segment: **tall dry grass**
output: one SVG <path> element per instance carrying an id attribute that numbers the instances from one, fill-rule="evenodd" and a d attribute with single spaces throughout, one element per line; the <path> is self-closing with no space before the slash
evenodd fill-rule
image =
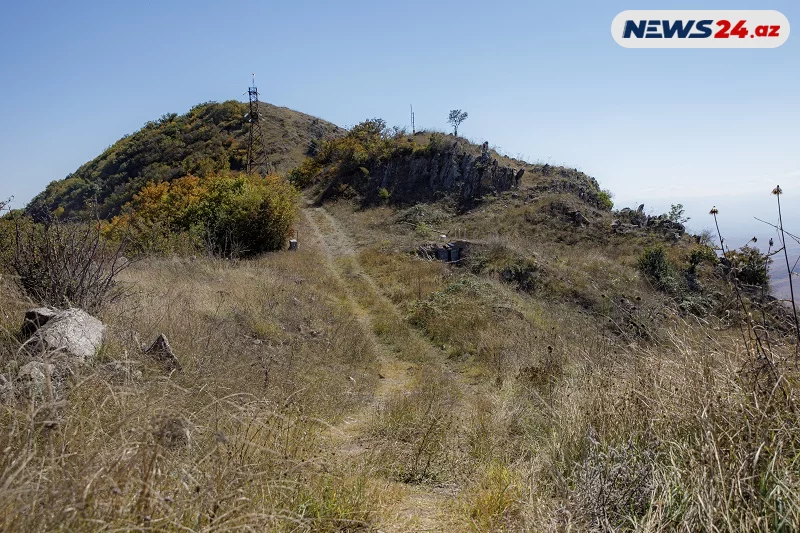
<path id="1" fill-rule="evenodd" d="M 691 316 L 650 288 L 635 270 L 630 250 L 560 245 L 529 255 L 546 266 L 543 289 L 526 290 L 502 272 L 516 260 L 507 248 L 531 252 L 512 237 L 499 238 L 492 269 L 454 268 L 419 260 L 396 243 L 397 228 L 381 229 L 354 213 L 346 224 L 370 244 L 359 257 L 339 260 L 340 277 L 333 276 L 314 251 L 275 254 L 253 262 L 146 260 L 122 275 L 135 292 L 102 314 L 112 331 L 98 364 L 75 375 L 64 397 L 3 403 L 0 451 L 0 529 L 300 530 L 412 529 L 435 518 L 438 529 L 450 531 L 672 531 L 794 531 L 800 529 L 796 387 L 798 378 L 791 339 L 770 331 L 769 358 L 755 356 L 743 342 L 737 313 L 719 319 Z M 5 284 L 0 301 L 0 371 L 10 376 L 22 361 L 15 335 L 27 302 Z M 398 369 L 409 369 L 408 387 L 374 400 L 378 378 L 372 335 L 362 329 L 366 323 Z M 170 374 L 142 355 L 140 345 L 164 332 L 183 365 L 183 372 Z M 329 427 L 353 412 L 370 414 L 344 451 Z M 382 511 L 409 492 L 416 498 L 401 509 L 408 517 Z M 351 297 L 370 318 L 364 321 L 349 307 Z M 133 370 L 120 373 L 110 360 L 122 361 Z M 412 520 L 427 508 L 425 520 Z"/>
<path id="2" fill-rule="evenodd" d="M 78 370 L 61 398 L 39 399 L 22 397 L 3 403 L 0 469 L 0 529 L 11 531 L 130 529 L 165 530 L 367 530 L 376 518 L 371 493 L 359 471 L 335 472 L 319 437 L 344 414 L 370 401 L 377 378 L 373 347 L 343 299 L 341 289 L 323 268 L 320 256 L 307 252 L 277 254 L 252 262 L 155 260 L 138 263 L 121 277 L 132 294 L 100 315 L 110 328 L 107 344 L 94 366 Z M 4 286 L 0 306 L 2 371 L 11 377 L 23 361 L 15 335 L 27 302 Z M 142 345 L 159 333 L 165 333 L 182 364 L 183 372 L 169 374 L 142 353 Z"/>
<path id="3" fill-rule="evenodd" d="M 380 281 L 388 296 L 405 314 L 405 320 L 437 346 L 444 346 L 445 367 L 461 375 L 461 379 L 434 379 L 436 396 L 425 395 L 425 386 L 391 400 L 375 421 L 373 432 L 379 439 L 388 434 L 401 436 L 381 459 L 389 475 L 399 479 L 410 472 L 412 481 L 453 490 L 459 494 L 449 512 L 462 528 L 483 531 L 573 530 L 792 531 L 800 529 L 800 478 L 796 475 L 800 438 L 797 433 L 796 384 L 798 380 L 790 337 L 772 331 L 769 358 L 756 356 L 744 343 L 739 326 L 748 327 L 745 316 L 697 319 L 654 292 L 632 267 L 609 257 L 600 249 L 559 248 L 550 287 L 556 292 L 521 293 L 500 274 L 476 275 L 462 268 L 442 273 L 437 265 L 418 267 L 418 259 L 385 243 L 380 254 L 368 248 L 361 258 L 369 273 Z M 415 450 L 423 450 L 427 466 L 435 465 L 435 476 L 415 477 Z M 609 296 L 625 294 L 626 320 L 640 328 L 606 324 L 620 319 L 620 304 Z M 425 455 L 424 436 L 437 432 L 438 452 Z M 373 240 L 391 239 L 391 230 L 382 233 L 370 224 Z M 367 222 L 356 212 L 349 220 L 356 227 Z M 440 412 L 432 398 L 450 398 Z M 586 295 L 584 300 L 568 298 L 571 290 Z"/>

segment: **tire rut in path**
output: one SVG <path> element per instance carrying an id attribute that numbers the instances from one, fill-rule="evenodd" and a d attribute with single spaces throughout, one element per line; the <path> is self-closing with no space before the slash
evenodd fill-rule
<path id="1" fill-rule="evenodd" d="M 431 365 L 440 366 L 435 350 L 415 330 L 404 324 L 401 316 L 393 304 L 384 297 L 377 283 L 358 263 L 358 247 L 330 214 L 322 207 L 304 209 L 302 214 L 307 230 L 306 234 L 324 254 L 333 274 L 341 282 L 355 316 L 375 347 L 380 376 L 373 400 L 358 412 L 350 414 L 340 423 L 331 427 L 327 437 L 338 460 L 357 462 L 370 453 L 368 447 L 363 443 L 369 419 L 393 394 L 411 391 L 413 386 L 414 374 Z M 382 512 L 381 531 L 445 531 L 449 529 L 444 514 L 453 496 L 425 486 L 411 486 L 376 478 L 376 483 L 388 487 L 393 486 L 393 492 L 399 496 L 395 501 L 387 502 Z M 375 334 L 375 320 L 372 316 L 377 313 L 391 318 L 406 327 L 425 353 L 418 353 L 419 362 L 401 359 L 396 353 L 399 348 Z"/>

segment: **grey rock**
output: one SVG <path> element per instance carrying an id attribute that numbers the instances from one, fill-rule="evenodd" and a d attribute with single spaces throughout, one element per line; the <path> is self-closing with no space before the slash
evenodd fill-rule
<path id="1" fill-rule="evenodd" d="M 455 141 L 450 145 L 426 155 L 414 155 L 391 160 L 375 168 L 371 174 L 372 184 L 393 190 L 393 198 L 409 203 L 424 202 L 439 196 L 451 196 L 467 203 L 478 200 L 485 196 L 504 192 L 518 186 L 524 173 L 524 169 L 517 169 L 501 165 L 484 144 L 479 155 L 471 153 L 461 141 Z"/>
<path id="2" fill-rule="evenodd" d="M 46 373 L 48 370 L 52 373 L 55 367 L 51 364 L 36 360 L 37 361 L 31 361 L 22 366 L 19 370 L 17 376 L 17 380 L 29 379 L 35 382 L 44 382 L 46 378 Z"/>
<path id="3" fill-rule="evenodd" d="M 642 210 L 637 210 L 635 211 L 630 208 L 623 208 L 617 213 L 621 221 L 640 227 L 644 227 L 648 222 L 648 216 L 643 211 L 643 206 L 639 206 Z"/>
<path id="4" fill-rule="evenodd" d="M 80 309 L 74 308 L 63 311 L 59 311 L 47 319 L 46 323 L 35 331 L 25 344 L 27 349 L 35 353 L 44 352 L 67 355 L 75 361 L 81 363 L 86 363 L 91 361 L 97 353 L 102 345 L 104 339 L 106 328 L 102 322 Z"/>
<path id="5" fill-rule="evenodd" d="M 148 348 L 144 350 L 144 353 L 151 356 L 165 367 L 167 371 L 181 371 L 182 369 L 179 361 L 172 350 L 166 337 L 164 334 L 160 334 Z"/>
<path id="6" fill-rule="evenodd" d="M 22 336 L 26 339 L 33 335 L 40 327 L 44 326 L 47 322 L 61 311 L 58 309 L 50 307 L 42 307 L 40 308 L 34 308 L 26 311 L 22 328 Z"/>
<path id="7" fill-rule="evenodd" d="M 590 224 L 589 220 L 582 212 L 578 211 L 572 211 L 570 215 L 574 223 L 581 226 Z"/>
<path id="8" fill-rule="evenodd" d="M 626 234 L 631 232 L 637 230 L 638 226 L 632 224 L 628 224 L 620 222 L 621 223 L 614 225 L 612 223 L 612 229 L 614 233 L 619 234 Z"/>
<path id="9" fill-rule="evenodd" d="M 685 226 L 679 222 L 671 220 L 663 215 L 656 217 L 651 217 L 648 219 L 646 224 L 648 228 L 659 230 L 668 233 L 678 234 L 679 237 L 685 233 Z"/>
<path id="10" fill-rule="evenodd" d="M 23 365 L 18 372 L 16 381 L 19 389 L 27 396 L 33 398 L 40 398 L 45 395 L 47 379 L 47 372 L 51 377 L 51 383 L 55 384 L 56 367 L 52 364 L 46 363 L 36 360 Z"/>

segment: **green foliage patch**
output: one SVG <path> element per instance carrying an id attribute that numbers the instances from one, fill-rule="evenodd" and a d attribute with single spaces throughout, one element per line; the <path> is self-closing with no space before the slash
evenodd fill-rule
<path id="1" fill-rule="evenodd" d="M 147 122 L 140 130 L 117 141 L 100 155 L 60 181 L 54 181 L 27 206 L 26 212 L 40 220 L 52 216 L 112 218 L 148 183 L 167 182 L 190 174 L 201 178 L 217 173 L 245 170 L 247 158 L 248 123 L 242 118 L 247 111 L 247 104 L 232 100 L 221 103 L 211 102 L 197 105 L 184 115 L 165 114 L 159 120 Z M 323 137 L 337 135 L 341 130 L 334 125 L 304 114 L 262 103 L 260 107 L 261 124 L 270 163 L 276 172 L 285 172 L 299 164 Z"/>
<path id="2" fill-rule="evenodd" d="M 106 236 L 118 239 L 129 234 L 142 252 L 177 252 L 169 244 L 174 243 L 175 234 L 183 235 L 198 248 L 204 245 L 210 253 L 225 256 L 247 256 L 280 249 L 290 232 L 298 213 L 297 193 L 293 186 L 283 179 L 274 175 L 263 178 L 241 174 L 222 173 L 209 175 L 203 178 L 188 176 L 168 182 L 150 183 L 137 193 L 125 213 L 114 218 L 105 228 Z"/>

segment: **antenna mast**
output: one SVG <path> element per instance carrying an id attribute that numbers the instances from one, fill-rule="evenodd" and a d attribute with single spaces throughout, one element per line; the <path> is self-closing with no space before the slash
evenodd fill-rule
<path id="1" fill-rule="evenodd" d="M 411 114 L 411 120 L 412 134 L 416 133 L 415 132 L 415 124 L 413 108 L 413 104 L 410 104 Z"/>
<path id="2" fill-rule="evenodd" d="M 268 158 L 265 140 L 261 127 L 261 118 L 259 108 L 258 92 L 253 73 L 252 78 L 252 85 L 248 88 L 249 104 L 249 111 L 245 116 L 245 121 L 250 124 L 249 133 L 247 164 L 246 170 L 247 174 L 257 173 L 262 175 L 267 173 L 271 168 Z"/>

